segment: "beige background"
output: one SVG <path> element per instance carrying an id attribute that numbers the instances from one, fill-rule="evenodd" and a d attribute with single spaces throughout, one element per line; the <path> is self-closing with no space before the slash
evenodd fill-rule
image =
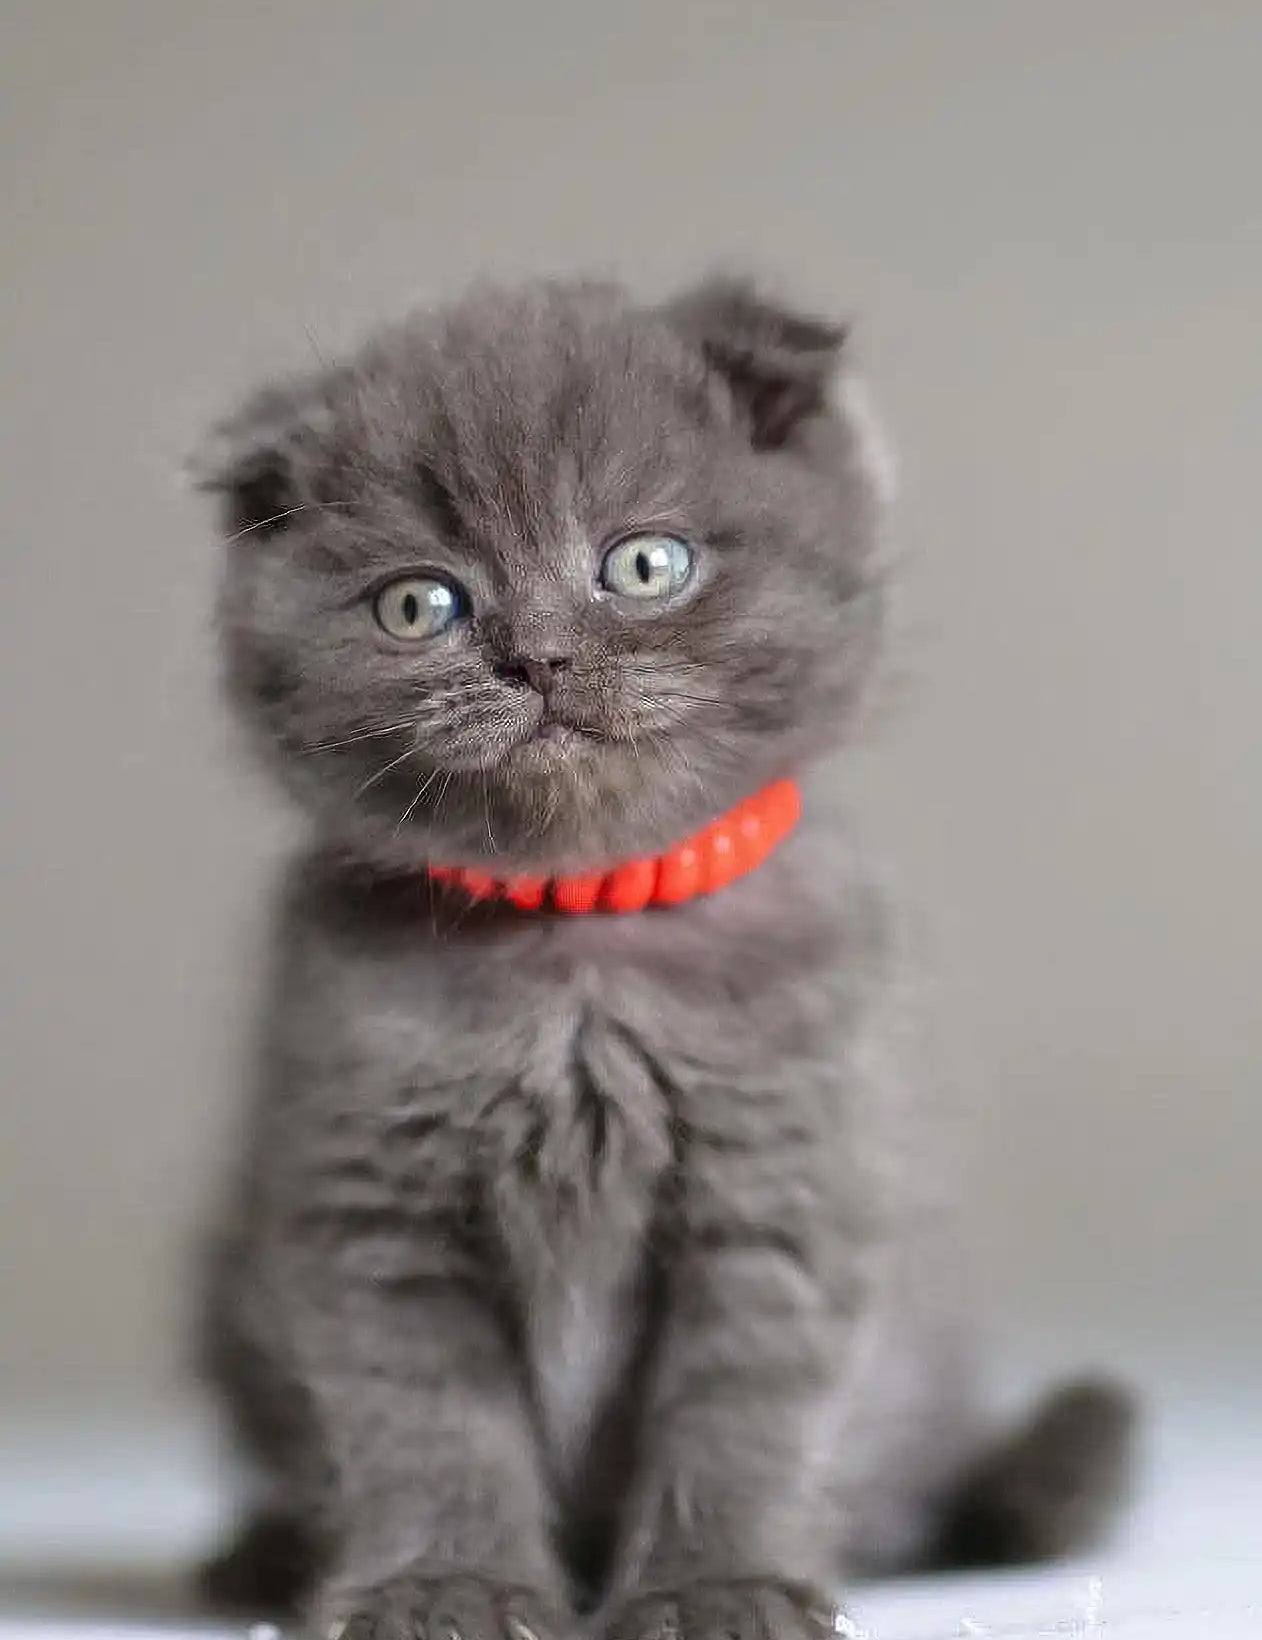
<path id="1" fill-rule="evenodd" d="M 217 560 L 208 519 L 181 487 L 178 464 L 203 424 L 264 368 L 306 360 L 412 299 L 456 287 L 473 270 L 615 269 L 653 290 L 717 260 L 747 261 L 860 316 L 859 347 L 902 448 L 913 693 L 853 766 L 871 837 L 899 861 L 944 953 L 943 1031 L 978 1106 L 981 1166 L 973 1200 L 989 1303 L 1009 1358 L 1106 1358 L 1174 1384 L 1194 1370 L 1248 1371 L 1262 1328 L 1257 844 L 1262 831 L 1257 490 L 1262 263 L 1258 176 L 1262 9 L 1254 0 L 873 0 L 869 3 L 323 3 L 319 0 L 3 0 L 3 488 L 0 497 L 4 1028 L 0 1131 L 0 1407 L 68 1397 L 84 1407 L 165 1400 L 177 1383 L 184 1258 L 236 1097 L 262 896 L 288 822 L 238 768 L 215 699 L 207 617 Z"/>

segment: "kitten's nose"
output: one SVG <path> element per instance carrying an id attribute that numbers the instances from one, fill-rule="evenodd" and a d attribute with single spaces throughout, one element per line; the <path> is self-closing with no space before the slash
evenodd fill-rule
<path id="1" fill-rule="evenodd" d="M 546 698 L 554 688 L 557 676 L 571 665 L 571 657 L 566 655 L 534 656 L 514 654 L 494 664 L 494 672 L 504 681 L 533 689 Z"/>

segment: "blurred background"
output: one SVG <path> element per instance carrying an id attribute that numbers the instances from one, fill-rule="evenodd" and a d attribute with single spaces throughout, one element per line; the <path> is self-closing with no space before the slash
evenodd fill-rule
<path id="1" fill-rule="evenodd" d="M 0 1111 L 0 1538 L 13 1556 L 127 1524 L 133 1495 L 194 1537 L 215 1514 L 202 1489 L 216 1447 L 180 1357 L 190 1250 L 238 1104 L 267 891 L 292 821 L 238 760 L 217 699 L 210 613 L 218 565 L 212 522 L 180 471 L 206 425 L 262 374 L 333 353 L 370 323 L 456 290 L 474 273 L 615 272 L 651 295 L 717 264 L 755 269 L 809 303 L 856 317 L 856 352 L 899 448 L 907 688 L 842 772 L 875 851 L 896 863 L 940 963 L 935 1029 L 975 1115 L 971 1216 L 1001 1395 L 1080 1363 L 1110 1364 L 1140 1381 L 1153 1405 L 1156 1450 L 1199 1420 L 1256 1413 L 1262 1331 L 1259 840 L 1262 836 L 1262 564 L 1256 506 L 1262 360 L 1262 9 L 1255 0 L 761 0 L 314 3 L 310 0 L 2 0 L 3 331 L 0 645 L 3 1084 Z M 1247 1470 L 1235 1421 L 1209 1507 L 1227 1515 Z"/>

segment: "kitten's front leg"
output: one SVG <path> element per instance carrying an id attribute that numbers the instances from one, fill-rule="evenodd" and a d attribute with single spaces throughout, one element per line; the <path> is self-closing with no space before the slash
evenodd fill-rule
<path id="1" fill-rule="evenodd" d="M 428 1238 L 411 1222 L 397 1231 L 374 1223 L 371 1234 L 348 1237 L 324 1257 L 290 1254 L 283 1286 L 292 1308 L 291 1335 L 303 1376 L 313 1393 L 331 1458 L 334 1526 L 340 1552 L 313 1615 L 318 1634 L 341 1633 L 349 1640 L 523 1640 L 555 1634 L 563 1611 L 562 1581 L 548 1543 L 546 1494 L 519 1373 L 503 1326 L 464 1258 L 438 1230 Z"/>
<path id="2" fill-rule="evenodd" d="M 861 1261 L 845 1276 L 836 1225 L 819 1226 L 821 1187 L 808 1154 L 777 1159 L 751 1136 L 702 1162 L 687 1181 L 686 1239 L 672 1271 L 668 1314 L 644 1410 L 642 1458 L 608 1620 L 609 1640 L 644 1640 L 667 1633 L 685 1640 L 812 1640 L 831 1629 L 835 1610 L 826 1589 L 836 1574 L 841 1529 L 827 1503 L 848 1357 L 866 1295 Z"/>

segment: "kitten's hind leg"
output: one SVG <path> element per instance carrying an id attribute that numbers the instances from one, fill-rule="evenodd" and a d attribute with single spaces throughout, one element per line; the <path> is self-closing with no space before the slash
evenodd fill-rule
<path id="1" fill-rule="evenodd" d="M 329 1558 L 330 1546 L 322 1529 L 324 1480 L 329 1467 L 308 1392 L 283 1363 L 283 1354 L 268 1337 L 267 1320 L 273 1309 L 257 1293 L 241 1248 L 226 1238 L 212 1249 L 202 1301 L 198 1352 L 201 1369 L 228 1419 L 235 1448 L 244 1462 L 248 1506 L 243 1506 L 227 1543 L 192 1572 L 198 1594 L 213 1607 L 235 1613 L 291 1615 L 304 1605 Z"/>
<path id="2" fill-rule="evenodd" d="M 1022 1425 L 985 1452 L 961 1477 L 944 1506 L 931 1562 L 935 1568 L 1010 1565 L 1054 1559 L 1089 1548 L 1099 1540 L 1128 1489 L 1134 1458 L 1135 1405 L 1128 1391 L 1105 1380 L 1084 1380 L 1063 1387 L 1051 1394 Z"/>
<path id="3" fill-rule="evenodd" d="M 292 1616 L 302 1609 L 324 1568 L 327 1552 L 307 1523 L 296 1514 L 279 1510 L 262 1509 L 247 1518 L 228 1546 L 198 1570 L 198 1590 L 208 1605 L 220 1611 L 261 1615 Z"/>

